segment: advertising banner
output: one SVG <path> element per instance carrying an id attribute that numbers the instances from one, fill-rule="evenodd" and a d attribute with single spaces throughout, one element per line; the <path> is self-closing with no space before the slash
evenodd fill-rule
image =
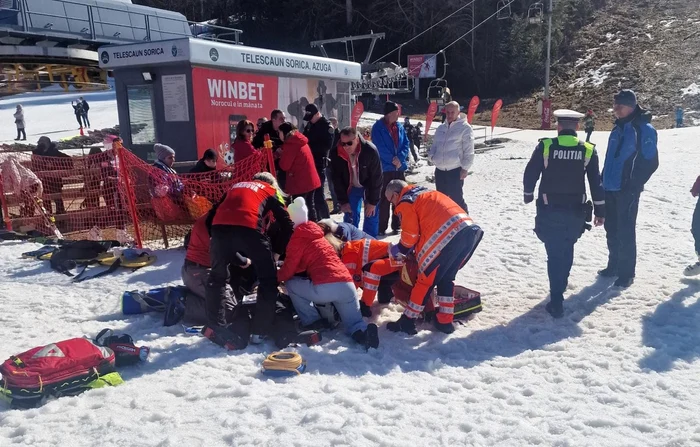
<path id="1" fill-rule="evenodd" d="M 431 102 L 427 110 L 426 115 L 426 122 L 425 135 L 428 135 L 430 131 L 430 128 L 434 119 L 435 115 L 437 112 L 438 105 L 437 102 Z"/>
<path id="2" fill-rule="evenodd" d="M 269 117 L 271 111 L 278 107 L 278 77 L 229 72 L 197 67 L 192 69 L 192 75 L 198 158 L 209 148 L 216 150 L 223 157 L 230 148 L 236 134 L 235 129 L 239 121 L 246 119 L 254 122 L 261 116 Z"/>
<path id="3" fill-rule="evenodd" d="M 248 73 L 239 73 L 200 67 L 195 67 L 192 71 L 192 76 L 198 157 L 201 157 L 206 149 L 211 148 L 217 151 L 224 160 L 236 137 L 236 127 L 239 121 L 247 119 L 255 123 L 261 117 L 270 118 L 271 111 L 278 109 L 284 112 L 287 120 L 303 130 L 304 108 L 312 102 L 325 117 L 337 117 L 341 123 L 349 123 L 349 107 L 342 107 L 338 98 L 337 81 L 313 79 L 279 77 Z"/>
<path id="4" fill-rule="evenodd" d="M 492 112 L 491 124 L 491 128 L 493 134 L 493 132 L 495 127 L 503 104 L 503 101 L 500 99 L 495 102 Z"/>
<path id="5" fill-rule="evenodd" d="M 471 100 L 468 107 L 467 120 L 470 125 L 473 121 L 473 117 L 480 103 L 480 100 L 478 96 L 474 96 Z"/>
<path id="6" fill-rule="evenodd" d="M 552 111 L 552 107 L 551 100 L 546 99 L 542 101 L 542 119 L 541 128 L 544 130 L 549 130 L 551 127 Z"/>
<path id="7" fill-rule="evenodd" d="M 416 78 L 436 78 L 436 54 L 425 54 L 423 55 L 408 55 L 408 76 Z"/>
<path id="8" fill-rule="evenodd" d="M 362 102 L 361 101 L 357 101 L 352 111 L 351 122 L 351 127 L 356 128 L 359 121 L 364 111 L 364 106 Z"/>

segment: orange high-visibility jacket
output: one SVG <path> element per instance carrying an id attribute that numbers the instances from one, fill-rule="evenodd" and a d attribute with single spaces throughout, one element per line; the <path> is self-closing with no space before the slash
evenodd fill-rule
<path id="1" fill-rule="evenodd" d="M 473 224 L 472 220 L 459 205 L 442 193 L 418 186 L 408 186 L 401 191 L 400 201 L 394 212 L 400 217 L 402 230 L 400 244 L 406 249 L 415 248 L 415 256 L 418 262 L 420 271 L 425 271 L 430 264 L 437 258 L 441 251 L 459 231 Z"/>
<path id="2" fill-rule="evenodd" d="M 369 239 L 359 239 L 361 240 L 349 241 L 344 244 L 342 256 L 342 261 L 348 269 L 355 280 L 356 284 L 361 283 L 362 269 L 366 264 L 372 261 L 388 257 L 388 250 L 390 243 Z"/>

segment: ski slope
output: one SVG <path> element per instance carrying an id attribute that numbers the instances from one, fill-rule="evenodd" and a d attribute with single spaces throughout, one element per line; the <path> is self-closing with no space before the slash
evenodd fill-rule
<path id="1" fill-rule="evenodd" d="M 471 261 L 460 273 L 457 282 L 483 292 L 484 311 L 449 337 L 425 329 L 413 338 L 386 332 L 385 323 L 400 317 L 399 306 L 375 307 L 374 321 L 380 325 L 380 349 L 364 353 L 345 336 L 329 337 L 319 346 L 297 348 L 308 364 L 307 373 L 294 378 L 270 380 L 259 373 L 263 357 L 275 349 L 271 344 L 230 353 L 200 337 L 185 334 L 180 327 L 163 328 L 160 313 L 126 318 L 120 314 L 119 298 L 122 292 L 179 283 L 183 250 L 159 251 L 157 264 L 133 273 L 121 271 L 103 278 L 74 285 L 41 262 L 18 259 L 21 253 L 38 247 L 37 243 L 0 243 L 0 359 L 38 345 L 97 332 L 106 326 L 132 335 L 137 344 L 152 347 L 149 362 L 121 370 L 126 384 L 50 401 L 41 408 L 21 411 L 0 405 L 0 445 L 55 446 L 329 446 L 334 445 L 363 446 L 687 446 L 700 444 L 700 380 L 700 279 L 683 279 L 682 268 L 694 259 L 690 223 L 695 202 L 688 192 L 698 173 L 700 128 L 660 131 L 660 167 L 642 196 L 638 224 L 639 258 L 636 283 L 626 291 L 613 290 L 611 281 L 597 279 L 595 272 L 606 263 L 605 233 L 599 228 L 585 234 L 577 244 L 564 319 L 554 321 L 544 310 L 548 292 L 544 248 L 533 233 L 535 206 L 522 204 L 522 173 L 540 132 L 513 132 L 504 148 L 478 154 L 464 190 L 473 217 L 485 230 L 485 238 Z M 410 180 L 423 183 L 432 170 L 424 164 Z M 595 132 L 593 141 L 604 148 L 607 135 Z M 40 109 L 58 116 L 65 109 L 62 105 Z M 94 119 L 107 121 L 108 102 Z"/>

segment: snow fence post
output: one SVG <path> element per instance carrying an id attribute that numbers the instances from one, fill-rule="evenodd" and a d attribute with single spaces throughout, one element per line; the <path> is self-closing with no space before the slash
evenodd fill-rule
<path id="1" fill-rule="evenodd" d="M 0 171 L 0 203 L 1 203 L 3 219 L 7 230 L 12 231 L 12 223 L 10 217 L 5 195 L 4 192 L 4 185 L 2 173 Z"/>
<path id="2" fill-rule="evenodd" d="M 276 172 L 273 154 L 272 149 L 268 148 L 265 149 L 265 150 L 267 158 L 268 169 L 271 174 L 276 178 Z"/>
<path id="3" fill-rule="evenodd" d="M 120 140 L 118 140 L 113 142 L 113 147 L 116 152 L 117 159 L 119 166 L 119 171 L 123 188 L 126 193 L 129 210 L 131 215 L 134 232 L 136 246 L 139 248 L 143 248 L 142 239 L 135 201 L 135 196 L 131 182 L 128 173 L 124 151 L 125 149 Z"/>

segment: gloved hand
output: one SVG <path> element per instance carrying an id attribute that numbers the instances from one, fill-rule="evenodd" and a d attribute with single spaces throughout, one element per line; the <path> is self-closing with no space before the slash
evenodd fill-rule
<path id="1" fill-rule="evenodd" d="M 523 199 L 524 197 L 524 203 L 527 204 L 531 203 L 534 199 L 534 194 L 524 194 Z"/>
<path id="2" fill-rule="evenodd" d="M 391 243 L 388 248 L 388 253 L 391 258 L 396 259 L 401 259 L 405 256 L 400 252 L 400 248 L 398 244 Z"/>

